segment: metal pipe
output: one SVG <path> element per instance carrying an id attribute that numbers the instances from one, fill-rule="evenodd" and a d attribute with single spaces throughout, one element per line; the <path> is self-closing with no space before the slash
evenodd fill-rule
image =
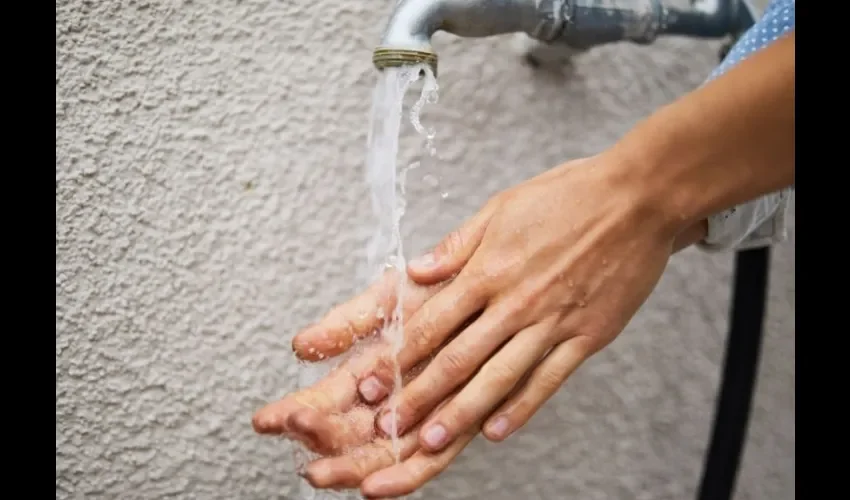
<path id="1" fill-rule="evenodd" d="M 377 68 L 427 63 L 437 72 L 437 55 L 431 45 L 431 38 L 436 31 L 443 31 L 463 37 L 486 37 L 510 33 L 523 32 L 535 39 L 545 43 L 563 43 L 576 48 L 585 49 L 607 43 L 622 41 L 647 44 L 664 34 L 698 37 L 722 37 L 734 32 L 751 20 L 739 21 L 740 14 L 750 15 L 738 0 L 699 0 L 691 10 L 672 9 L 664 5 L 661 0 L 399 0 L 390 18 L 380 43 L 373 53 L 373 62 Z"/>
<path id="2" fill-rule="evenodd" d="M 746 0 L 693 0 L 691 9 L 686 10 L 670 8 L 667 9 L 666 24 L 663 35 L 678 35 L 696 38 L 719 38 L 745 30 L 755 22 L 755 17 L 751 4 Z"/>

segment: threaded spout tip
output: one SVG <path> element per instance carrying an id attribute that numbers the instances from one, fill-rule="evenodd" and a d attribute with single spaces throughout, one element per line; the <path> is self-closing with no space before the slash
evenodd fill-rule
<path id="1" fill-rule="evenodd" d="M 384 47 L 378 47 L 374 50 L 372 59 L 375 67 L 379 70 L 390 67 L 410 66 L 420 64 L 428 64 L 436 77 L 437 72 L 437 64 L 438 60 L 436 52 L 406 49 L 396 49 Z"/>

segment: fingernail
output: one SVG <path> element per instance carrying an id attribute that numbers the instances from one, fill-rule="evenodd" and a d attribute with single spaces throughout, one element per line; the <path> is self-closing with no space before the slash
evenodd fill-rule
<path id="1" fill-rule="evenodd" d="M 410 260 L 410 266 L 413 267 L 427 269 L 435 266 L 437 262 L 433 253 L 429 253 L 420 257 Z"/>
<path id="2" fill-rule="evenodd" d="M 509 428 L 509 420 L 503 416 L 496 419 L 493 423 L 488 426 L 488 433 L 494 437 L 499 439 L 503 439 L 508 432 Z"/>
<path id="3" fill-rule="evenodd" d="M 440 424 L 436 424 L 427 429 L 423 437 L 427 446 L 432 449 L 439 448 L 443 445 L 447 437 L 447 433 L 444 427 Z"/>
<path id="4" fill-rule="evenodd" d="M 358 389 L 360 393 L 367 402 L 373 403 L 382 397 L 386 394 L 386 389 L 382 383 L 374 376 L 371 376 L 360 382 Z"/>
<path id="5" fill-rule="evenodd" d="M 383 433 L 390 437 L 393 433 L 394 422 L 393 417 L 391 412 L 387 412 L 379 418 L 379 426 Z"/>

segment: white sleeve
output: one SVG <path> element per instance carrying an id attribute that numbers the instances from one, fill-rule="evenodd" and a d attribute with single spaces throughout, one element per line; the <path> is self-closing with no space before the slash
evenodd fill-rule
<path id="1" fill-rule="evenodd" d="M 793 195 L 793 188 L 789 188 L 735 207 L 708 218 L 708 235 L 700 245 L 703 249 L 711 251 L 738 250 L 767 246 L 783 241 L 787 238 L 786 215 L 790 199 Z M 795 24 L 795 0 L 772 0 L 757 23 L 751 27 L 735 44 L 720 66 L 713 71 L 708 80 L 714 79 L 794 28 Z"/>
<path id="2" fill-rule="evenodd" d="M 708 228 L 707 237 L 698 245 L 703 249 L 709 251 L 742 250 L 766 246 L 787 240 L 786 217 L 789 203 L 793 195 L 793 188 L 789 188 L 737 206 L 712 216 L 708 220 Z"/>

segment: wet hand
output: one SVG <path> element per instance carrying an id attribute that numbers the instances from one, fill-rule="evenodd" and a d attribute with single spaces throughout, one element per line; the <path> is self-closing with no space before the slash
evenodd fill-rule
<path id="1" fill-rule="evenodd" d="M 394 496 L 406 494 L 418 488 L 444 469 L 478 433 L 471 430 L 459 438 L 454 445 L 437 454 L 425 453 L 419 445 L 415 427 L 399 439 L 399 454 L 402 461 L 396 465 L 392 441 L 388 437 L 377 436 L 374 430 L 375 417 L 384 405 L 364 405 L 359 401 L 357 383 L 388 348 L 379 343 L 368 346 L 363 352 L 356 354 L 311 387 L 288 396 L 259 410 L 253 417 L 255 431 L 264 434 L 282 435 L 301 442 L 309 449 L 324 456 L 306 465 L 303 476 L 316 488 L 360 488 L 365 496 L 389 491 Z M 351 348 L 358 339 L 375 335 L 395 305 L 395 273 L 390 272 L 364 293 L 332 310 L 322 321 L 298 334 L 293 341 L 293 347 L 299 358 L 314 361 L 338 355 Z M 426 287 L 408 282 L 403 313 L 408 317 L 445 286 L 446 282 Z M 426 361 L 405 374 L 405 380 L 409 380 L 425 366 Z"/>
<path id="2" fill-rule="evenodd" d="M 325 455 L 336 455 L 353 446 L 374 440 L 374 413 L 381 407 L 364 405 L 358 394 L 357 383 L 362 377 L 389 348 L 384 342 L 374 339 L 350 357 L 309 388 L 300 390 L 264 407 L 255 413 L 251 422 L 257 433 L 282 435 L 301 441 L 312 451 Z M 399 278 L 398 273 L 389 270 L 368 290 L 331 310 L 321 321 L 297 334 L 293 340 L 293 350 L 298 358 L 308 361 L 324 360 L 350 350 L 358 340 L 377 336 L 384 322 L 396 305 L 396 285 Z M 403 311 L 409 313 L 416 310 L 445 285 L 424 286 L 417 284 L 407 279 L 407 292 Z M 408 378 L 417 372 L 412 366 L 405 374 Z"/>
<path id="3" fill-rule="evenodd" d="M 446 469 L 479 432 L 477 428 L 468 428 L 450 445 L 435 454 L 422 449 L 418 439 L 418 426 L 414 426 L 409 432 L 398 438 L 398 450 L 400 461 L 396 463 L 392 440 L 385 437 L 363 439 L 360 445 L 351 448 L 341 454 L 326 456 L 313 461 L 306 466 L 303 475 L 313 487 L 338 489 L 345 488 L 359 488 L 366 498 L 394 498 L 412 493 Z M 443 404 L 450 402 L 452 398 L 447 398 Z"/>
<path id="4" fill-rule="evenodd" d="M 326 376 L 310 387 L 288 395 L 276 402 L 267 405 L 254 414 L 252 421 L 255 431 L 261 434 L 280 435 L 302 442 L 309 450 L 324 455 L 337 455 L 351 448 L 375 440 L 374 417 L 380 406 L 363 406 L 357 393 L 356 380 L 378 356 L 380 346 L 371 346 L 367 350 L 354 356 L 329 372 Z"/>
<path id="5" fill-rule="evenodd" d="M 495 197 L 475 217 L 443 241 L 432 254 L 409 264 L 410 277 L 430 282 L 457 276 L 411 316 L 405 327 L 405 341 L 398 358 L 402 371 L 439 350 L 427 368 L 404 388 L 398 396 L 398 428 L 403 432 L 417 427 L 421 445 L 432 453 L 447 449 L 484 421 L 483 434 L 492 441 L 501 441 L 527 422 L 582 362 L 612 341 L 623 329 L 654 288 L 678 242 L 679 228 L 654 212 L 652 202 L 618 175 L 617 159 L 605 154 L 563 165 Z M 383 358 L 359 383 L 363 396 L 372 402 L 382 399 L 392 386 L 392 360 Z M 391 415 L 383 410 L 377 424 L 385 432 L 391 428 Z M 435 407 L 456 391 L 452 400 L 432 414 Z M 452 341 L 448 336 L 472 320 Z"/>
<path id="6" fill-rule="evenodd" d="M 375 435 L 374 420 L 383 405 L 365 405 L 358 400 L 356 383 L 358 371 L 370 366 L 383 346 L 378 345 L 357 354 L 311 387 L 288 396 L 259 410 L 252 419 L 255 430 L 262 434 L 280 435 L 302 443 L 312 452 L 318 453 L 321 457 L 307 464 L 301 474 L 314 488 L 357 488 L 375 481 L 369 476 L 376 476 L 380 480 L 381 471 L 395 465 L 395 452 L 392 439 Z M 423 459 L 415 456 L 420 449 L 416 432 L 411 432 L 399 439 L 399 458 L 406 463 L 418 463 Z M 438 458 L 430 456 L 425 460 L 432 462 Z"/>

